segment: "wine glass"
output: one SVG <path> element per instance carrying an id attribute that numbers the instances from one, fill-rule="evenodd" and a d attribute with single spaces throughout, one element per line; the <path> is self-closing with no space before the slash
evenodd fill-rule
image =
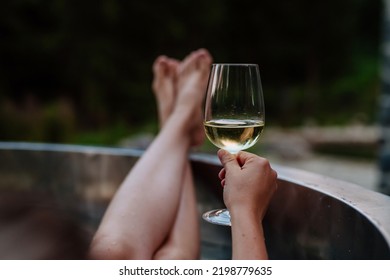
<path id="1" fill-rule="evenodd" d="M 205 104 L 204 126 L 207 137 L 217 147 L 222 148 L 233 154 L 237 153 L 241 150 L 246 149 L 252 146 L 257 142 L 264 127 L 264 105 L 262 88 L 258 64 L 213 64 L 211 70 L 207 88 L 207 92 Z M 203 214 L 203 219 L 211 223 L 222 225 L 230 226 L 230 215 L 228 209 L 212 210 Z"/>

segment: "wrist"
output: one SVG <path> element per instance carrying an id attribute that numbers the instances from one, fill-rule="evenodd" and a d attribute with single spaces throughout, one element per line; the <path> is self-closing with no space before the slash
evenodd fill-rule
<path id="1" fill-rule="evenodd" d="M 262 225 L 262 220 L 260 216 L 258 213 L 257 209 L 252 208 L 248 207 L 234 207 L 233 209 L 229 209 L 229 211 L 231 219 L 232 224 L 238 224 L 249 223 L 253 225 L 260 226 Z"/>

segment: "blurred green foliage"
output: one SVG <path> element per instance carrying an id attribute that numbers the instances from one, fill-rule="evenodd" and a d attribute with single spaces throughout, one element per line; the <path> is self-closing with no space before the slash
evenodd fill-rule
<path id="1" fill-rule="evenodd" d="M 155 103 L 151 88 L 152 75 L 151 64 L 160 53 L 181 59 L 189 52 L 201 47 L 209 49 L 216 62 L 250 62 L 259 64 L 264 88 L 268 124 L 286 126 L 299 125 L 311 120 L 319 124 L 343 124 L 356 119 L 367 122 L 375 122 L 379 89 L 380 50 L 382 5 L 381 0 L 336 0 L 320 1 L 298 0 L 212 0 L 187 1 L 183 0 L 145 0 L 141 1 L 107 0 L 4 0 L 0 13 L 0 140 L 14 140 L 60 142 L 86 142 L 96 144 L 113 144 L 120 138 L 144 129 L 155 129 L 156 116 Z"/>

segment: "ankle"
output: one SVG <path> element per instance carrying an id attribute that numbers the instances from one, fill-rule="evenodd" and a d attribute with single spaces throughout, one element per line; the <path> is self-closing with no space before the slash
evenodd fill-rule
<path id="1" fill-rule="evenodd" d="M 194 127 L 193 116 L 193 112 L 187 107 L 179 107 L 175 108 L 170 117 L 170 119 L 173 119 L 176 123 L 177 129 L 180 130 L 188 135 L 192 133 Z"/>

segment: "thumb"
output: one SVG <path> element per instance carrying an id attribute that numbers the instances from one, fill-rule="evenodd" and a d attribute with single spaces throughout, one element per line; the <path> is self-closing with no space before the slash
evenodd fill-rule
<path id="1" fill-rule="evenodd" d="M 227 151 L 223 149 L 220 149 L 217 154 L 220 160 L 226 171 L 230 170 L 228 169 L 239 167 L 239 165 L 235 156 Z"/>

